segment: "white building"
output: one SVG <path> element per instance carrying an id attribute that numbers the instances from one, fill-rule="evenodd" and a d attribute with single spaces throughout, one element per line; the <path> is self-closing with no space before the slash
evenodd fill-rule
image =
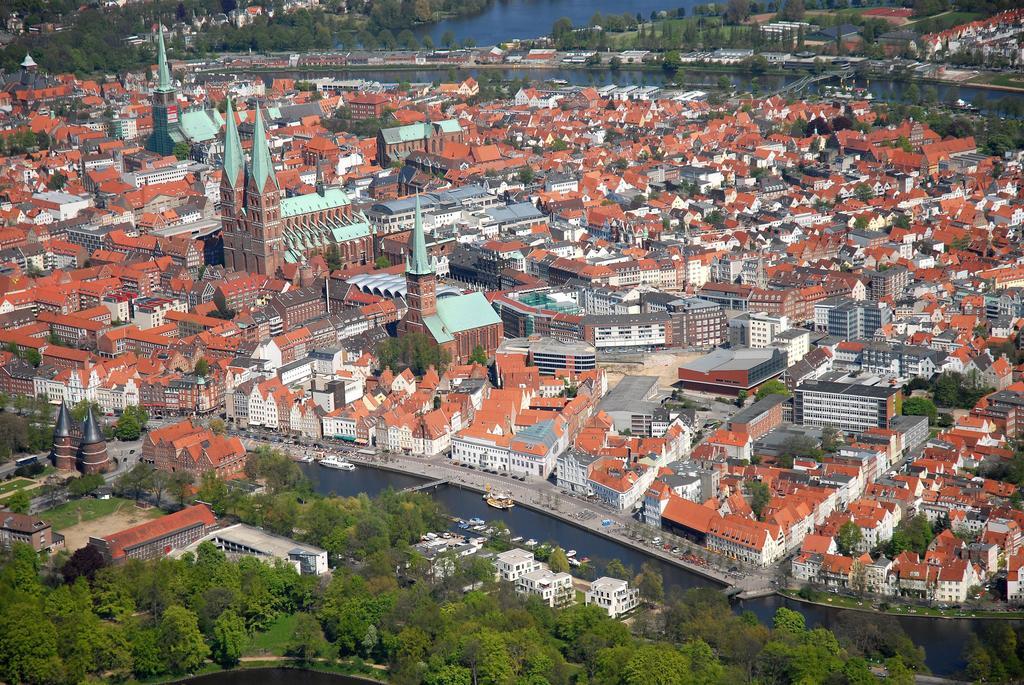
<path id="1" fill-rule="evenodd" d="M 602 577 L 593 581 L 590 589 L 585 595 L 585 604 L 595 604 L 605 610 L 611 618 L 615 618 L 632 610 L 639 604 L 639 589 L 630 588 L 627 581 L 608 577 Z"/>
<path id="2" fill-rule="evenodd" d="M 533 595 L 540 597 L 545 603 L 552 607 L 564 606 L 572 602 L 574 594 L 571 575 L 563 572 L 555 573 L 546 568 L 541 569 L 524 574 L 516 581 L 516 589 L 518 593 L 528 596 Z"/>
<path id="3" fill-rule="evenodd" d="M 515 548 L 499 554 L 495 557 L 494 563 L 497 577 L 502 580 L 514 583 L 527 574 L 543 569 L 543 564 L 534 558 L 533 553 L 523 549 Z"/>

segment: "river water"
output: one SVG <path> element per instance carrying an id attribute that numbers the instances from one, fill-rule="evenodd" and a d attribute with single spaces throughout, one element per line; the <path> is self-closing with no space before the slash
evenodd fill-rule
<path id="1" fill-rule="evenodd" d="M 208 674 L 178 682 L 199 685 L 251 685 L 255 683 L 262 685 L 365 685 L 369 683 L 380 682 L 350 676 L 286 668 L 261 668 L 259 669 L 248 669 Z"/>
<path id="2" fill-rule="evenodd" d="M 626 12 L 640 15 L 644 20 L 648 20 L 652 11 L 658 11 L 670 8 L 683 7 L 689 15 L 695 5 L 700 4 L 695 0 L 681 0 L 671 3 L 660 0 L 633 0 L 624 3 L 619 0 L 496 0 L 480 14 L 447 20 L 417 27 L 414 32 L 419 37 L 430 34 L 435 44 L 440 45 L 444 33 L 451 32 L 458 42 L 470 37 L 479 45 L 494 45 L 515 39 L 531 39 L 550 35 L 553 24 L 561 17 L 568 17 L 575 26 L 587 26 L 595 13 L 622 15 Z"/>
<path id="3" fill-rule="evenodd" d="M 464 519 L 478 517 L 488 521 L 502 519 L 514 534 L 546 542 L 555 542 L 565 549 L 575 549 L 580 557 L 588 556 L 600 574 L 610 559 L 617 558 L 635 573 L 645 562 L 654 564 L 662 573 L 667 591 L 703 587 L 716 593 L 721 587 L 711 581 L 672 564 L 525 507 L 502 511 L 488 507 L 477 494 L 452 487 L 442 487 L 432 494 L 453 515 Z M 970 636 L 978 633 L 985 623 L 984 619 L 941 619 L 924 617 L 894 616 L 896 620 L 916 644 L 926 648 L 926 664 L 936 675 L 952 675 L 963 668 L 962 650 Z M 334 471 L 313 465 L 303 465 L 303 470 L 314 482 L 319 493 L 353 496 L 365 491 L 371 497 L 388 488 L 400 489 L 424 482 L 420 478 L 359 466 L 355 472 Z M 787 598 L 774 596 L 735 603 L 736 611 L 751 610 L 763 621 L 769 622 L 778 607 L 785 606 L 803 613 L 809 626 L 832 627 L 844 610 L 798 602 Z"/>

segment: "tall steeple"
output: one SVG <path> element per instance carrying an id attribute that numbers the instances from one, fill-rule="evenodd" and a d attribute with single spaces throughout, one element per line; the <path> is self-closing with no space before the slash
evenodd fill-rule
<path id="1" fill-rule="evenodd" d="M 419 195 L 417 194 L 415 202 L 414 227 L 411 239 L 411 251 L 406 264 L 406 295 L 407 313 L 399 323 L 399 331 L 401 335 L 426 332 L 426 321 L 437 313 L 436 292 L 436 269 L 427 252 L 423 227 Z"/>
<path id="2" fill-rule="evenodd" d="M 435 267 L 428 255 L 426 247 L 425 236 L 422 221 L 422 217 L 419 194 L 417 194 L 415 199 L 414 224 L 410 257 L 407 264 L 407 273 L 415 275 L 435 274 Z"/>
<path id="3" fill-rule="evenodd" d="M 173 86 L 167 62 L 162 25 L 160 25 L 158 36 L 158 83 L 157 90 L 164 92 L 169 92 L 173 91 Z"/>
<path id="4" fill-rule="evenodd" d="M 177 142 L 184 142 L 185 138 L 180 131 L 177 95 L 170 73 L 167 61 L 162 26 L 160 26 L 158 36 L 158 84 L 151 95 L 153 130 L 146 144 L 146 149 L 161 155 L 171 155 Z"/>
<path id="5" fill-rule="evenodd" d="M 275 188 L 279 188 L 270 157 L 269 147 L 265 131 L 261 110 L 258 103 L 255 110 L 256 119 L 254 128 L 251 168 L 251 175 L 257 188 L 261 191 L 265 188 L 268 177 L 273 183 Z"/>
<path id="6" fill-rule="evenodd" d="M 72 418 L 67 408 L 66 403 L 62 401 L 59 410 L 54 432 L 54 437 L 68 437 L 72 435 Z"/>
<path id="7" fill-rule="evenodd" d="M 233 187 L 243 180 L 244 164 L 244 156 L 241 145 L 235 117 L 230 96 L 227 98 L 225 144 L 223 167 L 223 173 L 229 184 Z"/>

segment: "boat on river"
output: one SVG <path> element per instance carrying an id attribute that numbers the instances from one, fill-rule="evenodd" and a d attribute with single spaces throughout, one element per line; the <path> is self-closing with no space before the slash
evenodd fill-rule
<path id="1" fill-rule="evenodd" d="M 349 471 L 355 471 L 356 466 L 350 462 L 342 458 L 334 456 L 327 456 L 318 463 L 324 467 L 338 470 Z"/>

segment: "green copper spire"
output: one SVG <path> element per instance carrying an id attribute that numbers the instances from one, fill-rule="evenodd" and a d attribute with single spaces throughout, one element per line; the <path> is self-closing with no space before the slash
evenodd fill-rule
<path id="1" fill-rule="evenodd" d="M 254 129 L 251 168 L 251 174 L 258 189 L 263 190 L 269 177 L 274 186 L 278 187 L 276 176 L 271 161 L 268 143 L 264 127 L 262 114 L 258 103 L 255 110 L 255 125 Z"/>
<path id="2" fill-rule="evenodd" d="M 173 87 L 169 70 L 166 56 L 162 25 L 159 26 L 158 43 L 158 90 L 165 92 L 173 91 Z"/>
<path id="3" fill-rule="evenodd" d="M 415 203 L 414 226 L 412 238 L 412 247 L 411 258 L 407 265 L 407 272 L 414 275 L 425 275 L 434 273 L 434 266 L 428 257 L 422 220 L 419 195 L 417 193 Z"/>
<path id="4" fill-rule="evenodd" d="M 225 143 L 223 165 L 223 173 L 233 188 L 241 176 L 244 166 L 244 158 L 231 99 L 227 97 Z"/>

